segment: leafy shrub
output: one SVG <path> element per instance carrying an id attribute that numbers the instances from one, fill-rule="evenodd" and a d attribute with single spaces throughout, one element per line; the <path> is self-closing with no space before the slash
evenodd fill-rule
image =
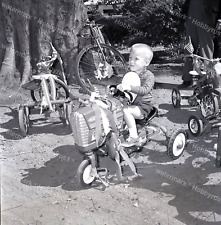
<path id="1" fill-rule="evenodd" d="M 122 8 L 117 10 L 117 14 L 123 15 L 118 17 L 112 18 L 104 18 L 98 22 L 105 24 L 104 29 L 109 37 L 110 41 L 113 43 L 124 43 L 128 45 L 131 45 L 136 42 L 141 42 L 153 45 L 161 44 L 165 46 L 176 45 L 180 43 L 183 37 L 184 32 L 184 28 L 183 23 L 186 16 L 181 14 L 181 8 L 184 0 L 166 0 L 162 1 L 154 0 L 142 0 L 138 1 L 134 0 L 127 0 Z"/>

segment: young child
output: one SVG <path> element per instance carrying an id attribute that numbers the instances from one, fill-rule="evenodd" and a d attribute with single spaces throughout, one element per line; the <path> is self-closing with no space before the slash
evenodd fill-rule
<path id="1" fill-rule="evenodd" d="M 125 147 L 129 147 L 137 144 L 141 141 L 138 135 L 135 119 L 144 119 L 150 112 L 152 108 L 152 92 L 154 85 L 154 77 L 153 73 L 148 70 L 147 68 L 151 61 L 153 57 L 153 52 L 150 46 L 144 44 L 138 43 L 133 45 L 130 52 L 129 61 L 129 67 L 130 71 L 137 73 L 139 76 L 141 85 L 137 86 L 133 85 L 133 81 L 131 81 L 132 85 L 123 83 L 118 85 L 117 88 L 121 91 L 127 91 L 136 94 L 136 97 L 133 103 L 124 107 L 123 111 L 124 115 L 124 118 L 129 130 L 129 137 L 126 142 L 121 144 Z"/>

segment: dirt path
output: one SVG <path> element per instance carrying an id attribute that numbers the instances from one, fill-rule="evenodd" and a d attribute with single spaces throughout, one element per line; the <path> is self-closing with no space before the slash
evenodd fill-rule
<path id="1" fill-rule="evenodd" d="M 198 224 L 202 225 L 221 224 L 221 194 L 220 190 L 221 176 L 221 171 L 214 166 L 215 158 L 215 152 L 213 147 L 217 137 L 216 131 L 198 138 L 191 139 L 183 155 L 178 160 L 172 161 L 166 153 L 165 137 L 160 137 L 155 141 L 148 142 L 141 153 L 133 155 L 133 160 L 136 164 L 138 171 L 143 177 L 130 182 L 120 183 L 113 181 L 108 188 L 98 185 L 90 189 L 84 190 L 77 185 L 75 179 L 77 168 L 83 157 L 74 147 L 74 141 L 70 129 L 61 124 L 57 114 L 48 120 L 43 117 L 37 117 L 34 125 L 30 130 L 30 134 L 24 138 L 20 135 L 16 108 L 18 103 L 28 99 L 28 94 L 20 98 L 18 93 L 9 99 L 7 91 L 1 94 L 2 98 L 0 110 L 1 125 L 0 130 L 0 136 L 2 152 L 1 159 L 2 209 L 1 208 L 2 225 L 91 225 L 126 225 L 130 224 L 139 225 L 161 225 Z M 184 107 L 175 110 L 171 104 L 171 84 L 177 84 L 181 81 L 180 72 L 181 66 L 175 64 L 167 66 L 151 65 L 156 75 L 157 87 L 153 92 L 159 108 L 166 111 L 165 116 L 153 119 L 167 128 L 170 133 L 179 128 L 187 129 L 187 119 L 193 113 L 189 107 Z M 115 174 L 115 165 L 112 160 L 106 157 L 102 159 L 102 165 L 108 168 L 111 174 Z M 128 176 L 132 173 L 127 165 L 123 165 L 124 175 Z"/>

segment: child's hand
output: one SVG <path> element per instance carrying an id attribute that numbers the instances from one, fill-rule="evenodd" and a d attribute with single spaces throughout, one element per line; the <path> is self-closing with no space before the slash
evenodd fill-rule
<path id="1" fill-rule="evenodd" d="M 119 84 L 118 86 L 117 84 L 117 89 L 118 89 L 123 92 L 124 91 L 131 91 L 131 86 L 126 84 Z"/>

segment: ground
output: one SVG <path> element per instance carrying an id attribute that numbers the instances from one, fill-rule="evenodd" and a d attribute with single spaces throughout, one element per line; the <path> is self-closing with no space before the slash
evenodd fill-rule
<path id="1" fill-rule="evenodd" d="M 1 159 L 1 182 L 2 186 L 1 193 L 1 215 L 2 225 L 64 225 L 126 225 L 130 224 L 143 225 L 177 225 L 181 224 L 198 225 L 221 224 L 221 169 L 215 167 L 215 153 L 214 145 L 217 141 L 217 129 L 196 139 L 189 135 L 188 143 L 182 156 L 176 160 L 172 160 L 167 154 L 166 142 L 163 135 L 147 143 L 141 152 L 135 154 L 131 157 L 142 177 L 131 181 L 118 182 L 114 181 L 105 189 L 102 183 L 85 190 L 76 183 L 76 171 L 83 157 L 75 148 L 73 137 L 69 128 L 61 123 L 57 115 L 53 115 L 47 119 L 39 115 L 34 118 L 35 122 L 27 137 L 22 137 L 19 129 L 17 108 L 18 104 L 24 103 L 29 100 L 29 93 L 17 88 L 13 90 L 2 90 L 0 110 L 1 117 L 0 137 L 2 150 Z M 171 87 L 181 82 L 182 63 L 164 63 L 158 64 L 157 62 L 150 65 L 155 75 L 157 84 L 154 94 L 157 105 L 164 115 L 158 118 L 154 118 L 154 121 L 167 128 L 170 134 L 177 129 L 182 128 L 188 131 L 187 122 L 190 115 L 197 113 L 196 109 L 191 109 L 184 100 L 180 109 L 175 109 L 171 103 Z M 115 175 L 115 163 L 105 156 L 100 162 L 109 170 L 111 175 Z M 122 162 L 123 173 L 125 177 L 131 175 L 131 169 Z"/>

